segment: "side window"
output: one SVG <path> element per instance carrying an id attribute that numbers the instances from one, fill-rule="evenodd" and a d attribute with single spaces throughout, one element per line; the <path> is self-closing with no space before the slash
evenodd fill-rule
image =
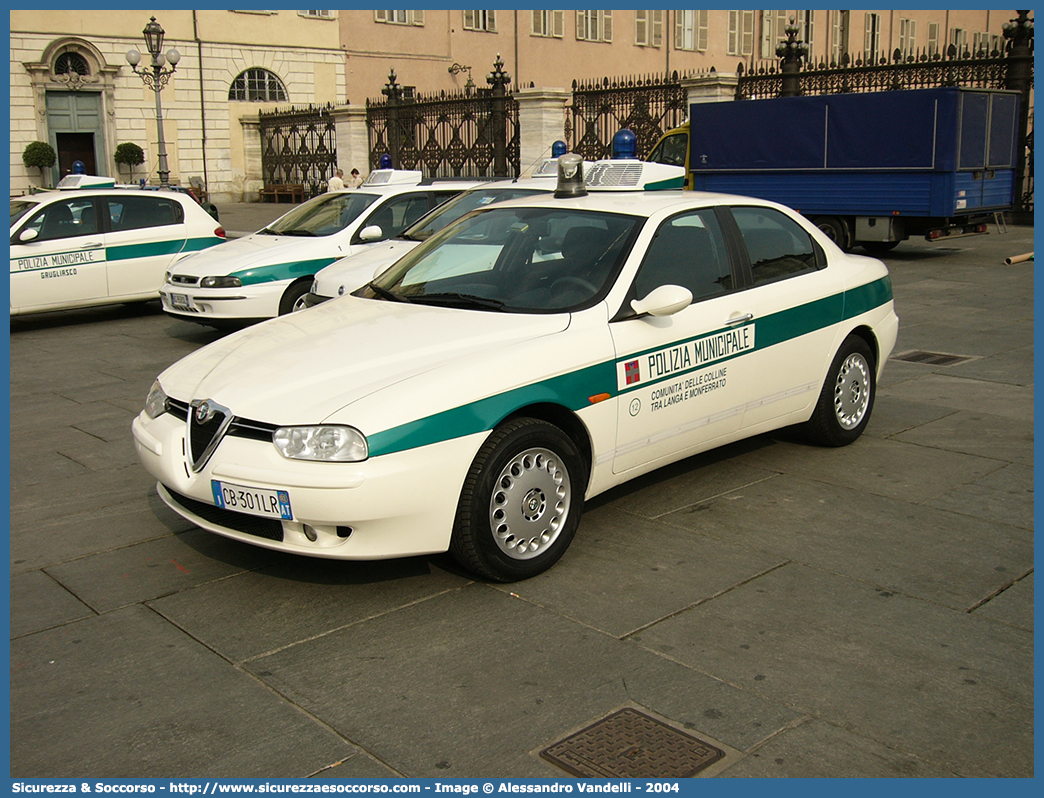
<path id="1" fill-rule="evenodd" d="M 50 204 L 39 213 L 26 225 L 26 229 L 34 229 L 38 231 L 37 241 L 53 240 L 93 234 L 99 231 L 92 198 L 79 197 Z"/>
<path id="2" fill-rule="evenodd" d="M 657 232 L 644 258 L 635 281 L 636 298 L 642 299 L 658 286 L 671 284 L 690 289 L 695 301 L 727 292 L 735 286 L 724 239 L 713 210 L 707 209 L 698 212 L 679 215 L 663 223 Z"/>
<path id="3" fill-rule="evenodd" d="M 379 208 L 368 218 L 363 226 L 377 225 L 381 227 L 383 238 L 388 238 L 396 235 L 408 226 L 423 216 L 428 210 L 428 199 L 425 194 L 401 196 L 390 200 Z"/>
<path id="4" fill-rule="evenodd" d="M 819 259 L 813 241 L 806 231 L 792 219 L 775 209 L 755 207 L 733 207 L 732 213 L 741 232 L 749 257 L 754 284 L 758 285 L 794 276 L 816 270 L 819 266 Z"/>
<path id="5" fill-rule="evenodd" d="M 679 166 L 685 166 L 686 153 L 688 142 L 688 134 L 681 133 L 666 137 L 660 142 L 648 156 L 647 161 L 657 163 Z"/>
<path id="6" fill-rule="evenodd" d="M 130 195 L 125 197 L 112 197 L 107 200 L 113 232 L 178 224 L 184 221 L 184 211 L 179 202 L 168 198 Z"/>

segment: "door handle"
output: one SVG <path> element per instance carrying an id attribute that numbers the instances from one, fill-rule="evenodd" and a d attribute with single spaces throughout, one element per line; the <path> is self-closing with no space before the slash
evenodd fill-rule
<path id="1" fill-rule="evenodd" d="M 730 317 L 730 318 L 726 320 L 726 325 L 731 326 L 744 323 L 751 321 L 754 317 L 754 313 L 748 313 L 743 315 Z"/>
<path id="2" fill-rule="evenodd" d="M 86 242 L 81 245 L 81 249 L 98 249 L 103 246 L 102 242 Z"/>

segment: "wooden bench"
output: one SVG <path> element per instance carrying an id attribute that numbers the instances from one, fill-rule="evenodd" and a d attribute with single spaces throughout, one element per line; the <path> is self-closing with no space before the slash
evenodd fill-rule
<path id="1" fill-rule="evenodd" d="M 283 197 L 287 197 L 291 203 L 303 202 L 304 198 L 304 184 L 266 184 L 263 188 L 259 190 L 259 202 L 266 202 L 268 197 L 271 197 L 273 202 L 280 203 Z"/>

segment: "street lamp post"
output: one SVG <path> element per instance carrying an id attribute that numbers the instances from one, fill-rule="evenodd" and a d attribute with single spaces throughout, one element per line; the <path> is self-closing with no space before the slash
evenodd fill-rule
<path id="1" fill-rule="evenodd" d="M 161 185 L 169 185 L 169 172 L 164 134 L 161 101 L 161 92 L 175 71 L 181 55 L 174 47 L 165 54 L 161 53 L 165 32 L 154 16 L 142 31 L 152 62 L 151 67 L 137 68 L 142 56 L 140 52 L 132 47 L 126 54 L 126 59 L 133 72 L 141 77 L 145 84 L 154 90 L 158 136 L 158 169 Z M 164 65 L 169 64 L 169 69 Z"/>

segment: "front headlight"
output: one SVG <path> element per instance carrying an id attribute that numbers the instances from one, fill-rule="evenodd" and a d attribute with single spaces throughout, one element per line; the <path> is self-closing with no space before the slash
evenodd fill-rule
<path id="1" fill-rule="evenodd" d="M 300 427 L 285 427 L 277 429 L 273 435 L 273 442 L 280 454 L 289 459 L 331 462 L 360 462 L 368 459 L 368 445 L 364 435 L 353 427 L 332 425 Z"/>
<path id="2" fill-rule="evenodd" d="M 242 283 L 240 278 L 232 276 L 208 276 L 201 279 L 200 286 L 204 288 L 228 288 L 241 287 Z"/>
<path id="3" fill-rule="evenodd" d="M 149 417 L 154 419 L 166 412 L 167 408 L 167 397 L 160 384 L 157 380 L 151 388 L 146 400 L 144 408 L 145 412 Z"/>

